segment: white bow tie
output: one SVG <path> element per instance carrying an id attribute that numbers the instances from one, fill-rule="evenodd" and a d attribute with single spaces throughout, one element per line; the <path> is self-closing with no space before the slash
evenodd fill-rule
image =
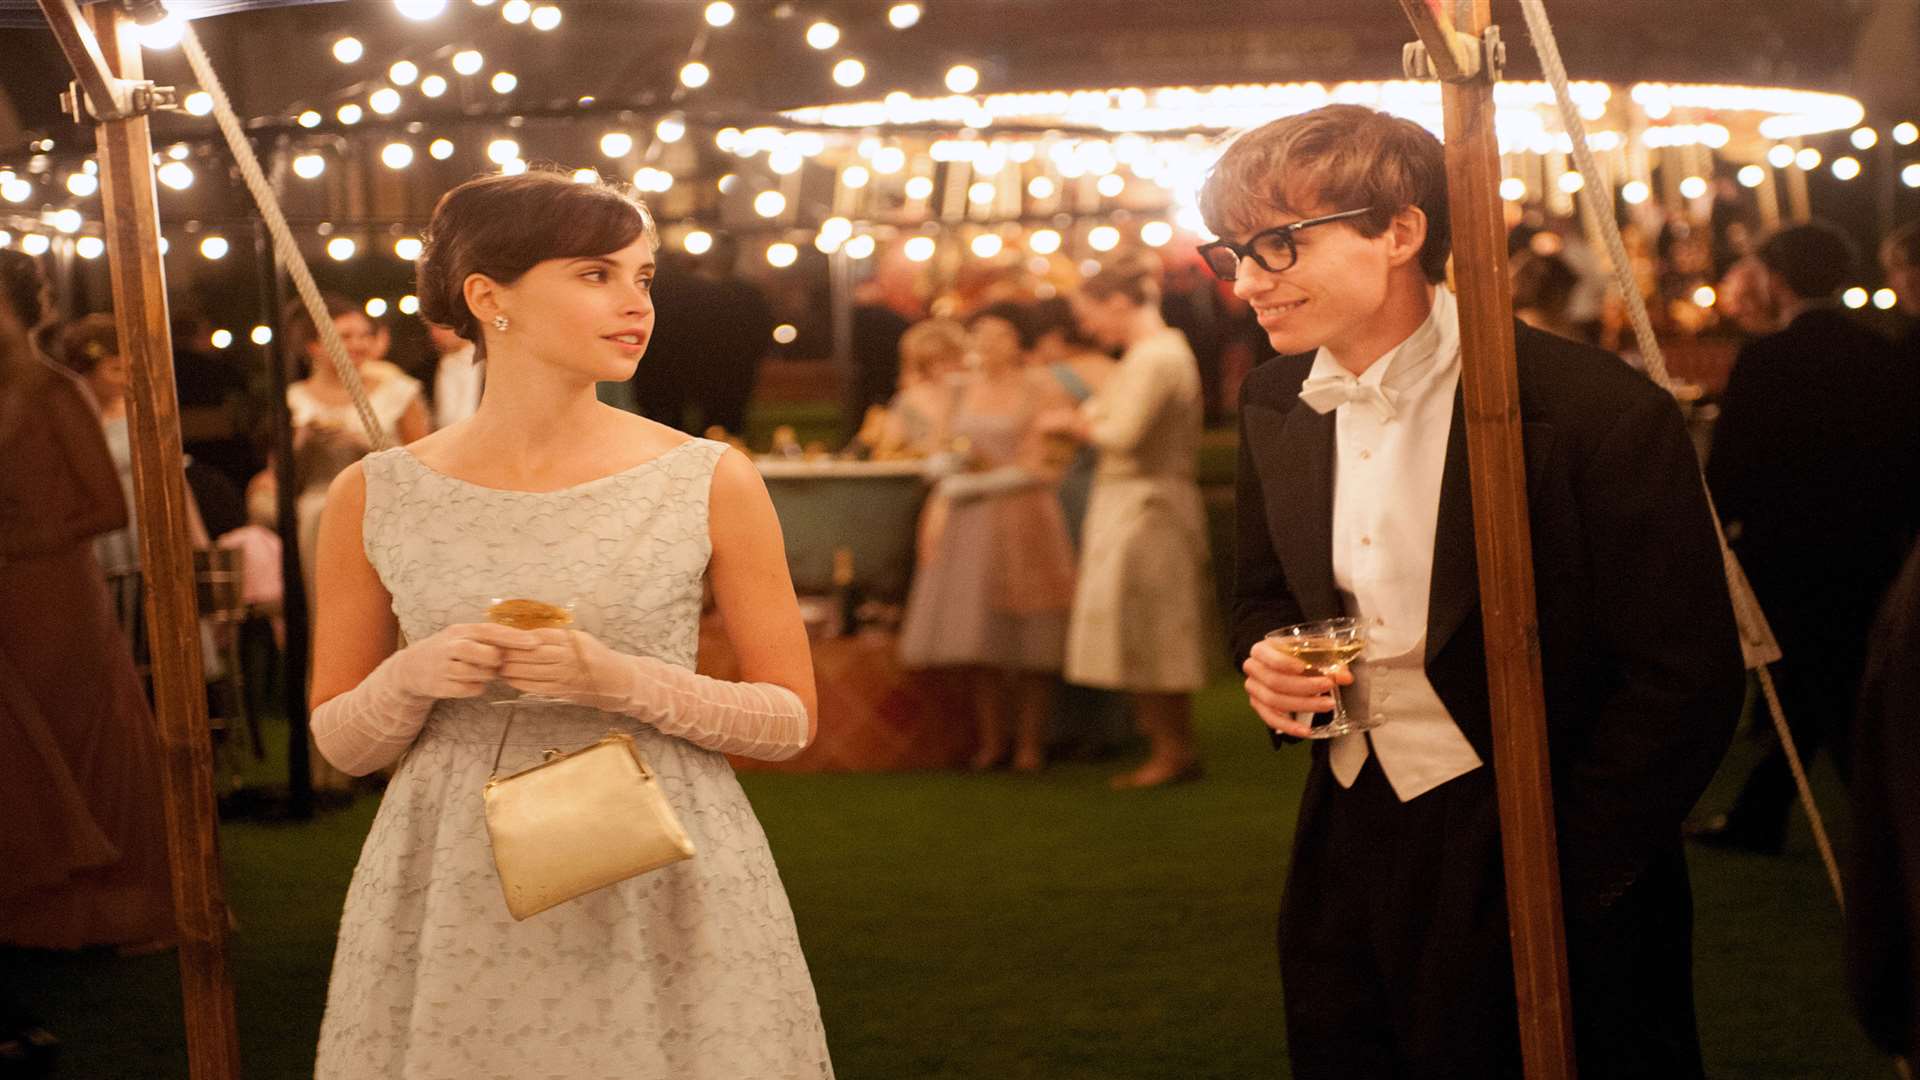
<path id="1" fill-rule="evenodd" d="M 1393 419 L 1396 413 L 1392 392 L 1376 385 L 1366 384 L 1349 377 L 1325 376 L 1306 380 L 1299 393 L 1300 399 L 1318 413 L 1325 414 L 1344 404 L 1361 403 L 1373 406 L 1383 420 Z"/>

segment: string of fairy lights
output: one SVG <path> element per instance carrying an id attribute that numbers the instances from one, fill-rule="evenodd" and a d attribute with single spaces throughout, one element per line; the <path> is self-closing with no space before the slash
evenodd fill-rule
<path id="1" fill-rule="evenodd" d="M 697 257 L 714 248 L 720 234 L 757 243 L 769 273 L 800 264 L 804 248 L 860 262 L 888 254 L 951 277 L 967 260 L 1047 262 L 1095 257 L 1129 246 L 1161 248 L 1181 238 L 1208 239 L 1195 195 L 1227 132 L 1331 102 L 1364 103 L 1440 130 L 1439 86 L 1393 81 L 1020 92 L 985 91 L 980 63 L 957 57 L 940 78 L 943 94 L 917 96 L 898 88 L 875 99 L 797 108 L 766 117 L 726 117 L 700 108 L 715 75 L 706 55 L 710 35 L 725 33 L 745 16 L 731 2 L 709 2 L 662 103 L 634 109 L 584 96 L 565 108 L 520 101 L 521 77 L 471 44 L 447 43 L 377 61 L 361 37 L 344 33 L 319 43 L 342 69 L 358 76 L 325 97 L 249 123 L 263 137 L 282 136 L 291 183 L 315 185 L 334 167 L 403 174 L 429 162 L 521 173 L 598 120 L 597 163 L 571 169 L 576 181 L 628 181 L 654 204 L 666 241 Z M 1872 127 L 1857 101 L 1840 95 L 1781 88 L 1640 83 L 1623 92 L 1592 81 L 1572 87 L 1607 182 L 1629 209 L 1651 203 L 1703 219 L 1722 174 L 1779 206 L 1784 190 L 1797 217 L 1806 214 L 1806 181 L 1817 169 L 1844 183 L 1887 167 L 1905 188 L 1920 188 L 1920 130 L 1912 120 Z M 82 261 L 101 258 L 98 164 L 82 150 L 62 154 L 45 138 L 28 146 L 26 162 L 0 169 L 0 243 L 39 256 L 64 244 Z M 1573 195 L 1592 179 L 1572 169 L 1545 84 L 1512 82 L 1498 86 L 1496 127 L 1503 156 L 1502 198 L 1571 214 Z M 217 262 L 235 250 L 225 223 L 179 210 L 202 173 L 226 160 L 208 124 L 206 135 L 173 143 L 154 155 L 164 215 L 194 222 L 181 236 L 202 259 Z M 295 224 L 327 259 L 343 264 L 385 252 L 406 263 L 420 254 L 419 220 L 349 220 L 332 214 Z M 857 92 L 872 76 L 841 25 L 784 3 L 775 8 L 842 91 Z M 551 34 L 566 22 L 562 5 L 528 0 L 469 0 L 533 35 Z M 925 4 L 901 1 L 873 11 L 890 32 L 909 32 L 922 23 Z M 451 0 L 392 0 L 399 15 L 419 23 L 449 17 Z M 180 25 L 172 15 L 139 31 L 143 47 L 162 51 L 179 43 Z M 1849 306 L 1893 307 L 1893 293 L 1856 287 L 1843 296 Z M 414 313 L 417 299 L 369 299 L 370 314 Z M 1851 150 L 1827 157 L 1806 139 L 1841 131 Z M 197 89 L 181 97 L 181 113 L 207 117 L 212 99 Z"/>

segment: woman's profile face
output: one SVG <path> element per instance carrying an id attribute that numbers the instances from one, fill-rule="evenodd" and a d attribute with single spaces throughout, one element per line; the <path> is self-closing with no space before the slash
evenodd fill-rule
<path id="1" fill-rule="evenodd" d="M 489 352 L 528 357 L 600 382 L 630 379 L 645 352 L 653 330 L 655 315 L 651 292 L 656 266 L 652 245 L 643 234 L 623 249 L 602 255 L 543 260 L 510 286 L 496 288 L 497 307 L 510 327 L 503 333 L 488 326 Z"/>
<path id="2" fill-rule="evenodd" d="M 974 320 L 969 331 L 971 349 L 979 355 L 983 367 L 993 372 L 1020 366 L 1022 358 L 1021 344 L 1017 329 L 1009 322 L 996 316 L 982 316 Z"/>
<path id="3" fill-rule="evenodd" d="M 368 362 L 379 358 L 381 353 L 380 334 L 370 318 L 356 311 L 334 316 L 332 321 L 349 359 L 357 369 L 363 369 Z M 307 345 L 308 356 L 316 369 L 330 363 L 323 343 L 317 337 Z"/>
<path id="4" fill-rule="evenodd" d="M 100 360 L 85 379 L 103 407 L 121 401 L 127 394 L 130 375 L 127 359 L 119 354 L 111 354 Z"/>
<path id="5" fill-rule="evenodd" d="M 1073 295 L 1071 302 L 1073 313 L 1083 335 L 1107 349 L 1125 345 L 1125 330 L 1133 305 L 1122 295 L 1117 293 L 1103 299 L 1096 299 L 1084 294 Z"/>

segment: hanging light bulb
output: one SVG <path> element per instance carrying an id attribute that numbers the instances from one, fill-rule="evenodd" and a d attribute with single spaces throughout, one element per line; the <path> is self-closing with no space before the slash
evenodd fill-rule
<path id="1" fill-rule="evenodd" d="M 528 0 L 508 0 L 501 8 L 501 16 L 506 22 L 516 25 L 524 24 L 531 18 L 532 7 Z"/>
<path id="2" fill-rule="evenodd" d="M 1866 289 L 1857 286 L 1846 289 L 1842 296 L 1843 303 L 1850 309 L 1860 309 L 1865 307 L 1869 300 L 1869 295 Z"/>
<path id="3" fill-rule="evenodd" d="M 968 195 L 969 201 L 977 205 L 984 205 L 992 203 L 997 194 L 997 186 L 987 181 L 978 181 L 968 187 Z"/>
<path id="4" fill-rule="evenodd" d="M 1901 182 L 1909 188 L 1920 188 L 1920 163 L 1911 163 L 1903 166 L 1900 174 Z"/>
<path id="5" fill-rule="evenodd" d="M 322 154 L 308 152 L 300 154 L 294 157 L 291 164 L 292 171 L 299 177 L 303 179 L 312 179 L 318 177 L 325 171 L 326 163 Z"/>
<path id="6" fill-rule="evenodd" d="M 898 147 L 886 146 L 876 150 L 872 158 L 872 167 L 874 171 L 884 175 L 896 174 L 904 168 L 906 157 L 905 152 Z"/>
<path id="7" fill-rule="evenodd" d="M 866 76 L 866 67 L 859 59 L 847 58 L 836 63 L 832 70 L 832 77 L 835 83 L 841 86 L 850 88 L 859 85 Z"/>
<path id="8" fill-rule="evenodd" d="M 73 195 L 80 197 L 87 197 L 92 195 L 98 190 L 99 184 L 96 176 L 83 172 L 72 173 L 67 179 L 66 186 Z"/>
<path id="9" fill-rule="evenodd" d="M 840 30 L 831 22 L 820 20 L 811 24 L 805 34 L 806 41 L 812 48 L 823 51 L 831 48 L 839 42 L 841 35 Z"/>
<path id="10" fill-rule="evenodd" d="M 400 297 L 396 304 L 397 309 L 404 315 L 416 315 L 419 310 L 419 301 L 417 295 L 407 294 Z"/>
<path id="11" fill-rule="evenodd" d="M 527 172 L 528 164 L 524 159 L 516 158 L 501 164 L 500 170 L 503 175 L 519 175 Z"/>
<path id="12" fill-rule="evenodd" d="M 1140 232 L 1140 236 L 1143 243 L 1150 247 L 1161 247 L 1171 241 L 1174 230 L 1170 223 L 1163 221 L 1150 221 L 1142 225 Z"/>
<path id="13" fill-rule="evenodd" d="M 1701 198 L 1707 193 L 1709 185 L 1704 178 L 1696 175 L 1683 178 L 1678 186 L 1679 192 L 1684 198 L 1693 199 Z"/>
<path id="14" fill-rule="evenodd" d="M 609 131 L 602 136 L 599 142 L 600 151 L 605 156 L 612 158 L 624 157 L 632 151 L 633 145 L 633 139 L 628 133 L 621 131 Z"/>
<path id="15" fill-rule="evenodd" d="M 199 244 L 199 253 L 208 260 L 216 261 L 225 257 L 230 251 L 230 244 L 224 237 L 217 234 L 213 234 L 204 237 Z"/>
<path id="16" fill-rule="evenodd" d="M 347 125 L 357 124 L 364 117 L 364 111 L 358 104 L 349 102 L 340 106 L 336 112 L 336 116 L 340 123 Z"/>
<path id="17" fill-rule="evenodd" d="M 365 308 L 366 314 L 371 318 L 377 319 L 382 317 L 388 312 L 388 303 L 384 298 L 374 297 L 366 301 Z"/>
<path id="18" fill-rule="evenodd" d="M 571 175 L 571 179 L 578 184 L 592 184 L 599 183 L 602 179 L 598 170 L 587 167 L 583 167 L 574 170 Z"/>
<path id="19" fill-rule="evenodd" d="M 912 27 L 921 19 L 922 9 L 920 3 L 904 2 L 894 4 L 888 9 L 887 18 L 890 25 L 896 29 L 906 29 Z"/>
<path id="20" fill-rule="evenodd" d="M 1027 192 L 1032 198 L 1044 200 L 1053 196 L 1056 191 L 1056 186 L 1053 180 L 1045 176 L 1037 176 L 1028 181 Z"/>
<path id="21" fill-rule="evenodd" d="M 1911 145 L 1920 139 L 1920 128 L 1913 123 L 1904 121 L 1894 126 L 1891 132 L 1895 142 L 1901 145 Z"/>
<path id="22" fill-rule="evenodd" d="M 404 169 L 411 165 L 414 159 L 415 153 L 411 146 L 403 142 L 392 142 L 383 147 L 381 154 L 381 160 L 388 168 L 396 170 Z"/>
<path id="23" fill-rule="evenodd" d="M 1651 189 L 1646 182 L 1638 180 L 1632 180 L 1623 185 L 1621 191 L 1622 199 L 1631 205 L 1639 205 L 1645 203 L 1651 195 Z"/>
<path id="24" fill-rule="evenodd" d="M 203 116 L 210 114 L 213 109 L 213 100 L 210 94 L 204 91 L 194 91 L 186 96 L 183 102 L 183 107 L 190 115 Z"/>
<path id="25" fill-rule="evenodd" d="M 782 323 L 775 326 L 771 333 L 772 338 L 777 344 L 784 345 L 790 344 L 797 339 L 797 328 L 791 323 Z"/>
<path id="26" fill-rule="evenodd" d="M 1110 173 L 1099 178 L 1096 184 L 1096 188 L 1100 195 L 1109 198 L 1117 197 L 1124 191 L 1125 183 L 1124 178 L 1116 173 Z"/>
<path id="27" fill-rule="evenodd" d="M 850 259 L 861 260 L 871 257 L 874 253 L 876 245 L 873 237 L 867 234 L 851 237 L 843 246 L 843 251 Z"/>
<path id="28" fill-rule="evenodd" d="M 1713 307 L 1717 299 L 1717 294 L 1711 286 L 1703 284 L 1694 290 L 1691 297 L 1695 305 L 1703 309 L 1707 309 Z"/>
<path id="29" fill-rule="evenodd" d="M 791 266 L 797 260 L 798 254 L 797 248 L 792 243 L 784 242 L 777 242 L 770 245 L 766 250 L 765 256 L 769 264 L 777 268 L 783 268 Z"/>
<path id="30" fill-rule="evenodd" d="M 1117 229 L 1109 225 L 1103 225 L 1093 228 L 1087 235 L 1087 244 L 1095 250 L 1103 252 L 1113 250 L 1118 244 L 1120 240 L 1120 235 Z"/>
<path id="31" fill-rule="evenodd" d="M 925 262 L 932 258 L 936 250 L 936 242 L 931 236 L 917 235 L 908 239 L 903 246 L 903 253 L 908 260 L 916 262 Z"/>
<path id="32" fill-rule="evenodd" d="M 671 144 L 679 142 L 684 136 L 686 132 L 686 125 L 684 119 L 677 115 L 667 115 L 657 121 L 655 125 L 655 135 L 662 142 Z"/>
<path id="33" fill-rule="evenodd" d="M 495 72 L 490 81 L 490 86 L 493 91 L 503 95 L 512 92 L 517 86 L 517 76 L 507 71 Z"/>
<path id="34" fill-rule="evenodd" d="M 265 346 L 273 341 L 273 330 L 267 325 L 255 325 L 250 332 L 249 338 L 256 345 Z"/>
<path id="35" fill-rule="evenodd" d="M 400 60 L 389 67 L 389 79 L 397 86 L 411 86 L 419 77 L 419 67 L 410 61 Z"/>
<path id="36" fill-rule="evenodd" d="M 915 176 L 908 179 L 904 186 L 904 192 L 908 198 L 916 200 L 925 200 L 933 194 L 934 184 L 930 177 L 922 176 Z"/>
<path id="37" fill-rule="evenodd" d="M 1862 127 L 1854 130 L 1850 135 L 1850 141 L 1857 150 L 1868 150 L 1878 143 L 1878 134 L 1872 127 Z"/>
<path id="38" fill-rule="evenodd" d="M 1570 171 L 1561 174 L 1557 182 L 1559 189 L 1565 194 L 1575 194 L 1585 186 L 1584 176 L 1578 172 Z"/>
<path id="39" fill-rule="evenodd" d="M 70 235 L 77 232 L 84 224 L 84 219 L 79 211 L 71 208 L 65 208 L 55 213 L 52 218 L 52 224 L 58 231 Z"/>
<path id="40" fill-rule="evenodd" d="M 1851 156 L 1843 156 L 1834 160 L 1831 166 L 1832 173 L 1836 178 L 1844 181 L 1856 178 L 1861 173 L 1861 163 L 1855 158 Z"/>
<path id="41" fill-rule="evenodd" d="M 798 149 L 788 146 L 782 146 L 768 153 L 767 165 L 770 170 L 780 175 L 790 175 L 799 170 L 804 164 L 805 157 Z"/>
<path id="42" fill-rule="evenodd" d="M 704 18 L 708 25 L 717 28 L 726 26 L 733 22 L 736 13 L 733 5 L 725 0 L 716 0 L 705 7 Z"/>
<path id="43" fill-rule="evenodd" d="M 1527 191 L 1525 182 L 1517 177 L 1506 177 L 1499 184 L 1499 194 L 1504 201 L 1516 202 L 1524 200 Z"/>
<path id="44" fill-rule="evenodd" d="M 423 243 L 418 237 L 406 236 L 397 239 L 394 244 L 395 255 L 400 259 L 411 262 L 419 258 L 423 250 Z"/>
<path id="45" fill-rule="evenodd" d="M 682 247 L 688 253 L 696 256 L 705 254 L 713 246 L 713 238 L 711 234 L 702 229 L 694 229 L 686 234 L 682 240 Z"/>
<path id="46" fill-rule="evenodd" d="M 14 203 L 21 203 L 32 197 L 35 188 L 31 182 L 17 177 L 13 177 L 0 183 L 0 197 Z"/>
<path id="47" fill-rule="evenodd" d="M 322 122 L 323 118 L 321 114 L 314 110 L 309 109 L 301 112 L 297 118 L 297 122 L 301 127 L 310 129 L 316 127 Z"/>
<path id="48" fill-rule="evenodd" d="M 455 151 L 455 146 L 451 141 L 445 138 L 436 138 L 430 144 L 428 150 L 430 156 L 437 160 L 447 160 Z"/>
<path id="49" fill-rule="evenodd" d="M 192 186 L 195 178 L 193 171 L 186 163 L 178 161 L 169 161 L 156 171 L 156 177 L 162 184 L 176 191 L 182 191 Z"/>
<path id="50" fill-rule="evenodd" d="M 136 36 L 143 48 L 154 51 L 161 51 L 178 46 L 184 35 L 185 24 L 183 19 L 175 13 L 169 12 L 157 22 L 146 24 L 137 24 L 135 28 Z"/>
<path id="51" fill-rule="evenodd" d="M 435 18 L 445 10 L 447 0 L 395 0 L 395 6 L 401 15 L 410 20 L 417 21 L 425 21 Z"/>
<path id="52" fill-rule="evenodd" d="M 991 258 L 998 255 L 1003 249 L 1004 241 L 997 233 L 983 233 L 974 237 L 970 244 L 970 249 L 975 256 L 981 258 Z"/>
<path id="53" fill-rule="evenodd" d="M 233 344 L 234 337 L 231 331 L 224 328 L 215 330 L 211 335 L 209 340 L 216 350 L 225 350 Z"/>
<path id="54" fill-rule="evenodd" d="M 105 245 L 101 238 L 93 236 L 82 236 L 76 242 L 75 252 L 82 258 L 89 260 L 97 259 L 104 253 Z"/>
<path id="55" fill-rule="evenodd" d="M 557 6 L 546 4 L 534 8 L 530 18 L 531 25 L 538 31 L 547 32 L 557 28 L 563 20 L 562 12 Z"/>
<path id="56" fill-rule="evenodd" d="M 777 191 L 768 190 L 761 192 L 754 198 L 753 205 L 755 212 L 760 216 L 766 218 L 772 218 L 781 214 L 786 209 L 786 200 L 784 195 Z"/>
<path id="57" fill-rule="evenodd" d="M 1795 164 L 1803 170 L 1808 171 L 1818 167 L 1822 160 L 1821 152 L 1814 148 L 1809 147 L 1800 150 L 1795 157 Z"/>
<path id="58" fill-rule="evenodd" d="M 691 89 L 697 89 L 706 85 L 710 78 L 710 70 L 705 64 L 698 61 L 693 61 L 686 64 L 680 69 L 679 76 L 680 82 L 685 86 Z"/>
<path id="59" fill-rule="evenodd" d="M 454 70 L 459 74 L 465 76 L 471 76 L 479 72 L 485 64 L 483 54 L 476 50 L 468 49 L 456 52 L 452 57 L 451 64 Z"/>
<path id="60" fill-rule="evenodd" d="M 520 147 L 516 140 L 501 138 L 493 140 L 487 145 L 486 152 L 488 159 L 497 164 L 503 165 L 519 157 L 520 153 Z"/>
<path id="61" fill-rule="evenodd" d="M 870 173 L 866 167 L 859 165 L 851 165 L 841 172 L 841 184 L 850 189 L 860 189 L 866 187 L 870 180 Z"/>
<path id="62" fill-rule="evenodd" d="M 1764 167 L 1757 164 L 1749 164 L 1740 168 L 1736 175 L 1738 182 L 1747 188 L 1757 188 L 1766 180 L 1766 171 Z"/>
<path id="63" fill-rule="evenodd" d="M 350 238 L 342 236 L 336 236 L 329 240 L 326 246 L 326 252 L 333 260 L 343 262 L 353 258 L 357 251 L 357 244 Z"/>
<path id="64" fill-rule="evenodd" d="M 369 104 L 374 111 L 382 115 L 391 115 L 401 107 L 402 99 L 398 91 L 390 87 L 383 87 L 370 95 Z"/>
<path id="65" fill-rule="evenodd" d="M 962 64 L 951 67 L 946 73 L 944 82 L 949 91 L 958 94 L 970 93 L 978 87 L 980 77 L 978 70 L 969 65 Z"/>
<path id="66" fill-rule="evenodd" d="M 350 64 L 357 62 L 364 54 L 364 45 L 356 38 L 349 36 L 336 40 L 332 47 L 332 54 L 339 63 Z"/>
<path id="67" fill-rule="evenodd" d="M 434 74 L 425 77 L 420 83 L 420 93 L 429 98 L 437 98 L 445 94 L 448 87 L 447 81 L 442 75 Z"/>

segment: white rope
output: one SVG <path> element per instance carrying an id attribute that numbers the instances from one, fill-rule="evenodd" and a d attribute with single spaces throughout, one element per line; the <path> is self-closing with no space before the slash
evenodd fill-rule
<path id="1" fill-rule="evenodd" d="M 277 256 L 289 274 L 324 347 L 359 416 L 373 450 L 382 450 L 389 444 L 355 366 L 351 363 L 316 283 L 298 247 L 271 186 L 263 172 L 230 101 L 190 22 L 185 23 L 181 47 L 200 85 L 212 98 L 215 118 L 272 237 Z"/>

